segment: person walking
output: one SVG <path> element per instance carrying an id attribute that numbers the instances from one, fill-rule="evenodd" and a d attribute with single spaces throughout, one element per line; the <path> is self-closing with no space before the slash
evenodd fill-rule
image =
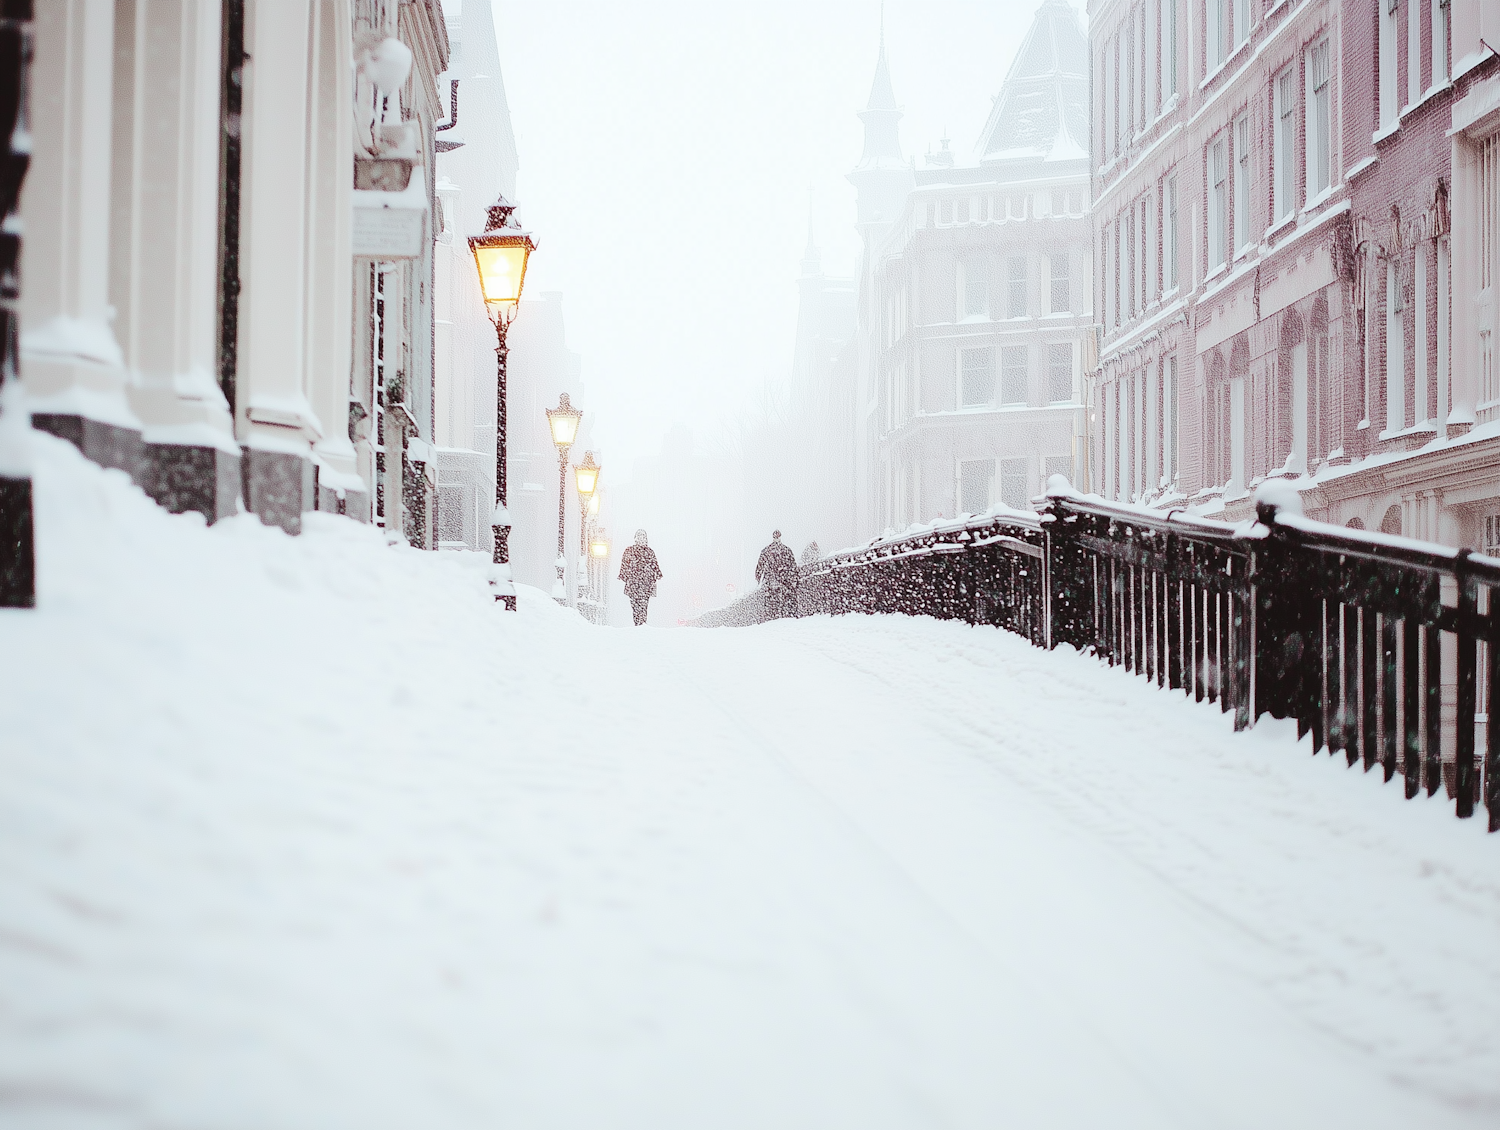
<path id="1" fill-rule="evenodd" d="M 654 596 L 657 582 L 664 576 L 653 550 L 648 547 L 647 531 L 638 528 L 634 537 L 634 544 L 626 548 L 622 554 L 619 578 L 624 584 L 624 590 L 631 603 L 635 627 L 646 623 L 649 599 Z"/>
<path id="2" fill-rule="evenodd" d="M 771 541 L 760 554 L 755 573 L 756 580 L 765 586 L 768 618 L 777 618 L 796 614 L 796 591 L 799 575 L 796 557 L 793 551 L 781 542 L 781 530 L 774 530 Z"/>

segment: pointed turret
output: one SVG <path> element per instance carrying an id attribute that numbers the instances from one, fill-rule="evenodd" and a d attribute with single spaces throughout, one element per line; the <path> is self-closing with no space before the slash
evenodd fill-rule
<path id="1" fill-rule="evenodd" d="M 856 169 L 901 166 L 905 165 L 898 137 L 898 123 L 903 115 L 896 103 L 885 49 L 883 15 L 877 64 L 867 105 L 858 115 L 865 127 L 864 149 L 860 162 Z"/>
<path id="2" fill-rule="evenodd" d="M 857 113 L 865 129 L 863 153 L 848 178 L 858 191 L 858 221 L 863 232 L 872 224 L 889 224 L 896 219 L 914 182 L 913 173 L 902 154 L 898 133 L 898 123 L 903 115 L 896 103 L 886 54 L 882 10 L 882 20 L 877 64 L 866 109 Z"/>

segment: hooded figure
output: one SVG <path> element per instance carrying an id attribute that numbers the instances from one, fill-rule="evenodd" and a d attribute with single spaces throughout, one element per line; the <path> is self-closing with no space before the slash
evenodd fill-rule
<path id="1" fill-rule="evenodd" d="M 654 552 L 647 546 L 647 532 L 643 529 L 638 529 L 634 538 L 634 544 L 626 548 L 622 554 L 619 578 L 624 584 L 624 590 L 631 603 L 635 625 L 640 626 L 646 622 L 649 599 L 655 595 L 656 583 L 663 575 Z"/>
<path id="2" fill-rule="evenodd" d="M 769 619 L 794 614 L 799 573 L 795 555 L 792 550 L 781 542 L 781 532 L 777 530 L 772 534 L 773 541 L 761 552 L 755 574 L 756 580 L 764 585 Z"/>

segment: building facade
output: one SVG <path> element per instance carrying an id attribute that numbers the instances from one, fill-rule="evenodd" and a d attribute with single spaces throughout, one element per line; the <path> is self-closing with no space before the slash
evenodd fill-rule
<path id="1" fill-rule="evenodd" d="M 70 440 L 97 462 L 125 470 L 164 508 L 202 513 L 210 522 L 246 509 L 294 534 L 307 511 L 326 510 L 381 524 L 418 547 L 436 546 L 433 335 L 434 141 L 446 109 L 435 80 L 448 65 L 449 42 L 439 0 L 59 0 L 36 7 L 30 87 L 31 165 L 19 198 L 22 224 L 19 371 L 31 423 Z"/>
<path id="2" fill-rule="evenodd" d="M 1092 324 L 1088 217 L 1088 52 L 1076 13 L 1065 0 L 1043 0 L 995 101 L 971 166 L 959 166 L 945 148 L 919 169 L 903 161 L 896 132 L 898 116 L 883 47 L 865 121 L 865 153 L 850 178 L 859 192 L 859 227 L 865 247 L 859 283 L 856 444 L 863 487 L 857 494 L 863 536 L 942 516 L 982 512 L 997 504 L 1025 508 L 1053 473 L 1075 478 L 1087 457 L 1082 345 Z"/>
<path id="3" fill-rule="evenodd" d="M 1243 518 L 1259 482 L 1281 476 L 1298 486 L 1309 514 L 1335 522 L 1478 547 L 1498 488 L 1484 388 L 1485 269 L 1495 256 L 1484 235 L 1497 198 L 1484 163 L 1494 62 L 1480 43 L 1497 17 L 1475 0 L 1383 0 L 1378 3 L 1247 0 L 1102 0 L 1091 5 L 1095 302 L 1101 316 L 1095 398 L 1097 490 L 1106 496 Z"/>

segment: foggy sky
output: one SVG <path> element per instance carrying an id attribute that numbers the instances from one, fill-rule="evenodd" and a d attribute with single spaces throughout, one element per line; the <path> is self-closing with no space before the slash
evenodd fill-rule
<path id="1" fill-rule="evenodd" d="M 700 438 L 758 398 L 765 381 L 786 381 L 792 357 L 798 266 L 806 242 L 810 191 L 826 273 L 852 275 L 859 244 L 853 228 L 853 190 L 844 177 L 860 155 L 863 128 L 855 115 L 866 103 L 878 53 L 879 0 L 636 0 L 497 0 L 495 21 L 521 164 L 518 191 L 521 218 L 540 240 L 527 279 L 528 291 L 562 290 L 571 347 L 581 352 L 596 441 L 625 479 L 635 459 L 655 453 L 671 425 L 683 422 Z M 919 158 L 948 130 L 960 163 L 973 162 L 976 139 L 1039 0 L 888 0 L 885 11 L 887 49 L 896 96 L 907 113 L 900 126 L 904 153 Z"/>

